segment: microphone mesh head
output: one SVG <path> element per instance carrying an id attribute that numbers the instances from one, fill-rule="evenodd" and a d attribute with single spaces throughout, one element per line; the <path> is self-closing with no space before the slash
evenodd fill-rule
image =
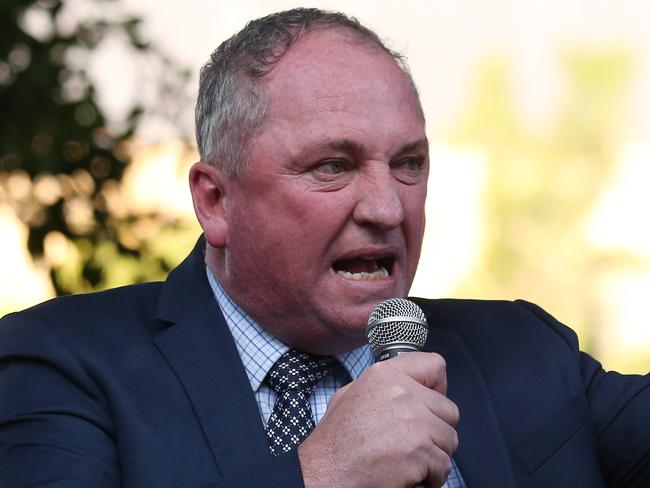
<path id="1" fill-rule="evenodd" d="M 379 351 L 385 346 L 391 343 L 406 343 L 414 345 L 418 349 L 422 349 L 427 339 L 428 329 L 425 316 L 420 307 L 410 300 L 394 298 L 383 301 L 376 306 L 371 313 L 368 320 L 367 331 L 368 340 L 375 353 Z"/>

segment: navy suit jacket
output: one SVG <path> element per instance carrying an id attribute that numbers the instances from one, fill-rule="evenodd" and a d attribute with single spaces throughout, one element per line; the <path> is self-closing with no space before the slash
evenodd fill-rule
<path id="1" fill-rule="evenodd" d="M 141 284 L 88 295 L 59 298 L 20 313 L 8 315 L 0 323 L 0 486 L 13 488 L 33 486 L 64 487 L 302 487 L 299 461 L 295 452 L 275 458 L 269 454 L 258 408 L 232 338 L 205 276 L 202 240 L 189 257 L 162 283 Z M 455 458 L 469 487 L 551 487 L 650 486 L 650 377 L 605 374 L 595 360 L 579 352 L 575 334 L 530 303 L 415 299 L 427 316 L 431 330 L 426 350 L 442 353 L 448 364 L 449 397 L 460 407 L 459 448 Z M 390 436 L 390 426 L 382 426 Z"/>

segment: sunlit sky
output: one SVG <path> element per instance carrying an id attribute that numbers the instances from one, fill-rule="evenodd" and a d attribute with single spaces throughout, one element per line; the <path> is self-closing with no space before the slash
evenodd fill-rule
<path id="1" fill-rule="evenodd" d="M 650 180 L 650 43 L 650 2 L 646 0 L 490 0 L 420 1 L 380 2 L 367 0 L 315 2 L 241 0 L 236 2 L 195 0 L 173 1 L 146 0 L 122 0 L 121 4 L 144 19 L 142 36 L 164 49 L 193 72 L 192 87 L 196 86 L 196 74 L 214 48 L 249 20 L 271 12 L 298 6 L 314 6 L 339 10 L 354 15 L 388 39 L 391 46 L 407 54 L 427 117 L 433 168 L 427 210 L 428 226 L 420 269 L 412 293 L 432 297 L 448 295 L 476 262 L 482 243 L 483 225 L 480 199 L 485 186 L 485 159 L 480 152 L 447 144 L 444 137 L 465 108 L 482 61 L 495 54 L 506 57 L 513 81 L 512 90 L 521 119 L 530 129 L 541 128 L 557 114 L 566 82 L 559 67 L 565 54 L 575 49 L 624 49 L 634 57 L 633 74 L 628 85 L 624 117 L 625 143 L 618 152 L 618 168 L 609 188 L 585 224 L 584 233 L 596 247 L 629 250 L 637 259 L 640 266 L 626 275 L 616 275 L 603 282 L 602 294 L 612 299 L 608 318 L 618 323 L 614 340 L 623 347 L 646 347 L 650 352 L 650 328 L 642 326 L 647 320 L 638 309 L 650 294 L 650 192 L 646 191 Z M 178 174 L 178 148 L 168 142 L 153 123 L 141 132 L 145 144 L 127 181 L 133 205 L 160 206 L 191 215 L 192 210 L 184 174 Z M 102 44 L 91 61 L 91 72 L 99 87 L 100 101 L 117 120 L 146 89 L 139 78 L 140 72 L 116 40 Z M 3 236 L 3 269 L 13 271 L 0 275 L 0 289 L 8 302 L 18 308 L 48 296 L 52 291 L 35 276 L 21 245 L 25 235 L 9 213 L 0 207 L 0 232 Z M 70 19 L 85 15 L 90 1 L 68 0 L 66 6 Z M 177 123 L 191 133 L 192 109 L 191 102 Z M 157 194 L 148 192 L 153 176 L 157 181 Z M 11 276 L 25 275 L 24 283 L 17 285 Z"/>

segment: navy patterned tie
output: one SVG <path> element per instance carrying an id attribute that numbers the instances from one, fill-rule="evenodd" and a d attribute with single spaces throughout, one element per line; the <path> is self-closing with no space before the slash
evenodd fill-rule
<path id="1" fill-rule="evenodd" d="M 302 442 L 313 429 L 315 425 L 309 401 L 310 396 L 316 385 L 326 374 L 334 359 L 327 357 L 317 356 L 292 349 L 281 356 L 268 373 L 267 378 L 268 384 L 276 391 L 278 396 L 272 413 L 267 423 L 266 432 L 272 454 L 276 455 L 290 451 Z"/>

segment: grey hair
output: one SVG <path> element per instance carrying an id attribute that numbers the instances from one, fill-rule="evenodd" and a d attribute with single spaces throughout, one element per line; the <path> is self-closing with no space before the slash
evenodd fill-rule
<path id="1" fill-rule="evenodd" d="M 273 14 L 250 22 L 239 32 L 218 46 L 200 72 L 199 91 L 195 113 L 196 137 L 201 160 L 217 165 L 229 176 L 236 176 L 247 166 L 249 158 L 249 142 L 262 127 L 268 114 L 268 105 L 264 88 L 259 80 L 272 70 L 274 65 L 301 35 L 314 29 L 337 28 L 349 33 L 358 41 L 375 45 L 393 58 L 413 88 L 416 98 L 420 104 L 417 91 L 404 56 L 388 48 L 376 33 L 361 24 L 357 19 L 338 12 L 333 12 L 312 8 L 298 8 Z"/>

